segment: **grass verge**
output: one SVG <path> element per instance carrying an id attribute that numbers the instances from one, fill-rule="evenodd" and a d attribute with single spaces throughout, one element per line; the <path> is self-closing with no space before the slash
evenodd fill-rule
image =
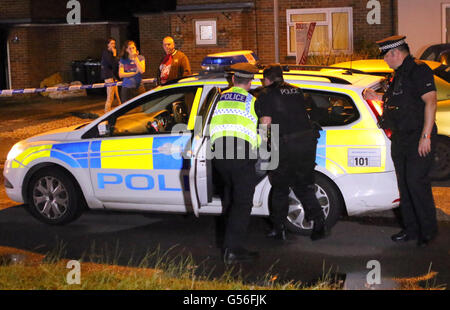
<path id="1" fill-rule="evenodd" d="M 38 254 L 0 246 L 0 290 L 322 290 L 339 289 L 341 285 L 333 283 L 333 277 L 327 272 L 317 283 L 305 285 L 299 282 L 280 282 L 277 275 L 273 275 L 270 270 L 255 284 L 247 283 L 235 267 L 227 268 L 220 277 L 211 277 L 213 270 L 202 269 L 195 263 L 190 255 L 169 255 L 170 249 L 164 253 L 159 249 L 147 253 L 137 267 L 125 266 L 120 266 L 116 264 L 120 254 L 117 247 L 112 256 L 89 254 L 80 259 L 80 284 L 68 284 L 73 278 L 73 265 L 70 269 L 69 260 L 60 258 L 64 255 L 65 248 L 62 244 L 45 256 Z M 21 261 L 15 262 L 8 261 L 13 253 Z M 99 260 L 99 256 L 104 263 L 90 262 L 91 259 Z"/>
<path id="2" fill-rule="evenodd" d="M 46 255 L 42 255 L 12 248 L 0 247 L 0 290 L 341 290 L 344 285 L 344 280 L 337 272 L 333 273 L 331 268 L 327 270 L 323 267 L 322 277 L 312 283 L 304 283 L 292 281 L 280 281 L 278 275 L 272 272 L 273 265 L 261 278 L 251 282 L 243 278 L 241 271 L 235 266 L 228 268 L 219 276 L 213 277 L 214 269 L 203 268 L 205 263 L 196 264 L 191 256 L 171 253 L 174 248 L 163 252 L 158 248 L 152 252 L 148 252 L 142 260 L 137 264 L 131 260 L 128 266 L 120 266 L 118 263 L 121 253 L 118 246 L 111 251 L 100 251 L 92 244 L 90 252 L 78 260 L 80 268 L 79 283 L 69 284 L 75 280 L 73 261 L 60 258 L 65 255 L 65 247 L 63 243 L 59 243 L 57 247 Z M 392 279 L 398 283 L 398 290 L 446 290 L 445 286 L 436 284 L 436 278 L 437 273 L 432 271 L 430 264 L 429 272 L 425 275 L 413 278 L 406 278 Z"/>

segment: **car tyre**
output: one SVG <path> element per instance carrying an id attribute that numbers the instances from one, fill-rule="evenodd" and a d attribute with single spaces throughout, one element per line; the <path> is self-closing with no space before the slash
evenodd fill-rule
<path id="1" fill-rule="evenodd" d="M 325 217 L 325 225 L 331 229 L 336 223 L 342 214 L 344 207 L 343 200 L 339 191 L 335 184 L 325 176 L 319 173 L 315 173 L 315 186 L 316 196 L 323 210 Z M 305 217 L 305 212 L 299 200 L 291 190 L 289 197 L 290 204 L 289 211 L 286 223 L 286 228 L 291 232 L 302 235 L 310 235 L 313 227 L 313 221 L 307 221 Z"/>
<path id="2" fill-rule="evenodd" d="M 438 136 L 436 140 L 435 152 L 435 156 L 433 166 L 429 175 L 432 180 L 444 180 L 450 178 L 450 138 L 443 136 Z"/>
<path id="3" fill-rule="evenodd" d="M 47 224 L 54 225 L 61 225 L 69 223 L 77 219 L 81 214 L 84 208 L 83 200 L 79 189 L 76 185 L 74 180 L 66 173 L 60 169 L 54 168 L 47 168 L 38 171 L 31 177 L 28 188 L 28 200 L 27 209 L 37 219 Z"/>

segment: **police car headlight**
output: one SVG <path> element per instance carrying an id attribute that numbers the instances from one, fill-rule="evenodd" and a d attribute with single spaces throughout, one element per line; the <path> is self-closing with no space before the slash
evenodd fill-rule
<path id="1" fill-rule="evenodd" d="M 12 147 L 7 156 L 7 160 L 9 161 L 14 159 L 18 156 L 25 150 L 25 146 L 19 142 L 20 143 L 17 143 Z"/>

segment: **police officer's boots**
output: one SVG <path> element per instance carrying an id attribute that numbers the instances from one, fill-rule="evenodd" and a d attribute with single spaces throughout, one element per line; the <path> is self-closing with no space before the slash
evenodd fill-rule
<path id="1" fill-rule="evenodd" d="M 266 234 L 266 237 L 284 241 L 286 240 L 286 230 L 284 225 L 278 226 L 274 225 L 273 229 Z"/>
<path id="2" fill-rule="evenodd" d="M 311 236 L 311 240 L 315 241 L 321 239 L 325 238 L 330 235 L 330 231 L 329 230 L 325 224 L 325 218 L 323 217 L 321 217 L 316 219 L 315 218 L 314 223 L 313 230 Z"/>
<path id="3" fill-rule="evenodd" d="M 259 257 L 259 253 L 254 251 L 250 251 L 243 248 L 237 248 L 233 249 L 229 248 L 225 248 L 222 252 L 224 262 L 226 265 L 245 262 L 250 262 L 258 258 Z"/>

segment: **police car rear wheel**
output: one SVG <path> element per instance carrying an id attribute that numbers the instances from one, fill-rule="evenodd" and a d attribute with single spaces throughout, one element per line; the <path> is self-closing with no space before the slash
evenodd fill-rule
<path id="1" fill-rule="evenodd" d="M 438 136 L 436 142 L 434 163 L 429 176 L 433 180 L 444 180 L 450 177 L 450 138 L 443 136 Z"/>
<path id="2" fill-rule="evenodd" d="M 330 229 L 336 223 L 342 213 L 343 207 L 342 199 L 335 185 L 324 176 L 320 174 L 316 173 L 315 177 L 316 181 L 315 188 L 316 196 L 323 211 L 326 219 L 325 223 Z M 289 197 L 290 205 L 286 225 L 289 231 L 303 235 L 307 235 L 311 234 L 313 226 L 313 221 L 307 221 L 302 204 L 291 189 Z"/>
<path id="3" fill-rule="evenodd" d="M 61 225 L 72 221 L 79 217 L 83 208 L 82 205 L 79 192 L 72 179 L 59 169 L 48 168 L 38 171 L 31 179 L 29 185 L 29 200 L 28 209 L 37 219 L 48 224 Z"/>

